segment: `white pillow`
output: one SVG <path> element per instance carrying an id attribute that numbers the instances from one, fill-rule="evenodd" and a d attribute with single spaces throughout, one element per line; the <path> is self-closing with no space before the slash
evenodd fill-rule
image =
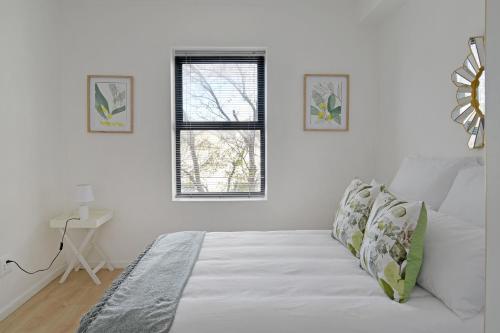
<path id="1" fill-rule="evenodd" d="M 482 310 L 485 300 L 485 233 L 484 229 L 460 220 L 454 217 L 433 211 L 429 211 L 427 229 L 424 247 L 424 257 L 420 274 L 417 280 L 418 284 L 441 300 L 462 319 L 473 317 Z"/>
<path id="2" fill-rule="evenodd" d="M 390 191 L 403 198 L 410 201 L 424 201 L 428 207 L 437 210 L 445 198 L 459 170 L 465 167 L 477 166 L 477 160 L 473 158 L 438 158 L 406 157 L 403 161 L 394 179 L 389 187 Z"/>
<path id="3" fill-rule="evenodd" d="M 463 220 L 474 224 L 483 227 L 485 226 L 485 181 L 484 166 L 479 166 L 461 170 L 458 174 L 447 196 L 439 209 L 439 212 L 457 217 Z"/>

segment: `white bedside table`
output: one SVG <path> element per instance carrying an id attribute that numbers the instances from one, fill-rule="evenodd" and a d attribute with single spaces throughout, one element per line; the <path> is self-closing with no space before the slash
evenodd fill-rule
<path id="1" fill-rule="evenodd" d="M 67 244 L 74 254 L 74 256 L 68 263 L 68 267 L 58 283 L 64 283 L 74 267 L 76 272 L 81 264 L 92 279 L 98 286 L 101 283 L 99 279 L 96 275 L 97 272 L 106 265 L 111 272 L 114 269 L 109 260 L 100 247 L 96 243 L 94 240 L 94 236 L 98 228 L 113 218 L 113 211 L 104 209 L 91 209 L 89 213 L 89 218 L 85 221 L 73 220 L 68 222 L 66 235 L 64 237 L 64 243 Z M 63 234 L 66 221 L 70 218 L 79 217 L 76 215 L 62 215 L 50 220 L 50 227 L 59 230 L 61 234 Z M 84 253 L 87 249 L 90 242 L 90 250 L 94 249 L 101 258 L 100 262 L 95 268 L 91 268 L 89 264 L 85 258 Z M 87 230 L 87 233 L 79 247 L 77 248 L 71 239 L 68 234 L 70 229 L 74 229 Z M 75 267 L 78 259 L 79 264 Z"/>

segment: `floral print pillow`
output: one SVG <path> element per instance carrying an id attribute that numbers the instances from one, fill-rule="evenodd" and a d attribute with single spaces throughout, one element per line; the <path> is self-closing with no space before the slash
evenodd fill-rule
<path id="1" fill-rule="evenodd" d="M 359 258 L 359 253 L 363 239 L 363 236 L 370 212 L 374 201 L 381 189 L 381 185 L 369 185 L 364 183 L 358 179 L 354 179 L 347 188 L 341 201 L 334 220 L 333 227 L 332 236 L 348 248 L 353 255 Z"/>
<path id="2" fill-rule="evenodd" d="M 369 218 L 360 252 L 361 267 L 376 279 L 387 296 L 396 301 L 402 303 L 408 299 L 413 288 L 422 263 L 424 239 L 427 222 L 427 214 L 424 202 L 407 202 L 397 199 L 392 193 L 382 192 L 378 196 L 374 204 Z"/>

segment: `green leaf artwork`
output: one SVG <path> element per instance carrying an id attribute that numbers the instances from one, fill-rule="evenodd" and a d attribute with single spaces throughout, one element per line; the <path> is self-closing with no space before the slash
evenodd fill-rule
<path id="1" fill-rule="evenodd" d="M 334 123 L 337 125 L 342 126 L 342 116 L 343 105 L 342 98 L 342 92 L 343 86 L 340 84 L 329 82 L 318 82 L 312 85 L 309 109 L 310 118 L 312 123 L 317 124 Z"/>
<path id="2" fill-rule="evenodd" d="M 121 106 L 123 107 L 119 107 L 115 109 L 112 111 L 112 115 L 114 115 L 125 111 L 126 110 L 126 106 Z"/>
<path id="3" fill-rule="evenodd" d="M 127 107 L 124 105 L 117 107 L 112 111 L 110 113 L 108 100 L 106 98 L 99 87 L 99 86 L 96 82 L 95 87 L 95 109 L 100 116 L 105 120 L 110 120 L 115 115 L 122 112 L 126 111 Z M 123 96 L 119 100 L 115 95 L 113 99 L 113 105 L 118 100 L 123 102 L 124 92 L 119 93 L 117 88 L 115 84 L 110 84 L 110 90 L 116 95 Z"/>
<path id="4" fill-rule="evenodd" d="M 312 98 L 315 104 L 316 104 L 319 108 L 321 104 L 324 103 L 324 100 L 320 93 L 316 90 L 313 90 L 312 93 Z"/>
<path id="5" fill-rule="evenodd" d="M 88 117 L 87 128 L 88 132 L 119 133 L 133 133 L 133 76 L 116 76 L 94 75 L 87 76 L 87 99 L 88 97 L 87 110 Z"/>
<path id="6" fill-rule="evenodd" d="M 311 115 L 318 115 L 320 112 L 320 110 L 316 107 L 312 105 L 311 106 L 311 110 L 310 108 Z"/>
<path id="7" fill-rule="evenodd" d="M 349 76 L 337 74 L 305 74 L 304 79 L 304 91 L 305 95 L 304 116 L 304 130 L 324 130 L 339 131 L 348 130 L 349 114 Z"/>
<path id="8" fill-rule="evenodd" d="M 334 94 L 331 94 L 328 98 L 328 111 L 332 114 L 335 107 L 336 102 L 336 98 Z"/>
<path id="9" fill-rule="evenodd" d="M 335 114 L 334 116 L 333 114 L 333 119 L 336 123 L 341 124 L 341 116 L 339 114 Z"/>
<path id="10" fill-rule="evenodd" d="M 103 93 L 98 83 L 95 83 L 95 109 L 98 114 L 104 119 L 101 121 L 101 125 L 108 126 L 115 126 L 123 123 L 120 122 L 111 122 L 112 118 L 116 115 L 123 112 L 127 109 L 126 105 L 119 105 L 125 102 L 126 90 L 120 91 L 116 83 L 109 83 L 107 87 L 108 87 L 112 94 L 111 103 L 115 108 L 110 112 L 110 103 Z"/>
<path id="11" fill-rule="evenodd" d="M 108 103 L 106 99 L 99 88 L 98 84 L 95 84 L 95 108 L 99 115 L 105 119 L 106 120 L 108 120 L 109 108 L 109 107 Z"/>
<path id="12" fill-rule="evenodd" d="M 340 105 L 336 106 L 337 97 L 336 96 L 332 94 L 333 95 L 330 95 L 328 102 L 328 112 L 330 113 L 333 120 L 340 125 L 341 125 L 341 107 Z"/>

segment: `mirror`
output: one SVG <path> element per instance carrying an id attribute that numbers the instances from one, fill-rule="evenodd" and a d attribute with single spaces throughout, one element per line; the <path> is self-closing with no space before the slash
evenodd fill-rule
<path id="1" fill-rule="evenodd" d="M 461 124 L 470 136 L 468 144 L 470 149 L 478 149 L 484 147 L 485 97 L 485 57 L 484 38 L 481 36 L 469 38 L 469 46 L 470 52 L 462 66 L 453 72 L 452 77 L 452 81 L 457 87 L 457 107 L 452 111 L 451 116 L 454 121 Z"/>

